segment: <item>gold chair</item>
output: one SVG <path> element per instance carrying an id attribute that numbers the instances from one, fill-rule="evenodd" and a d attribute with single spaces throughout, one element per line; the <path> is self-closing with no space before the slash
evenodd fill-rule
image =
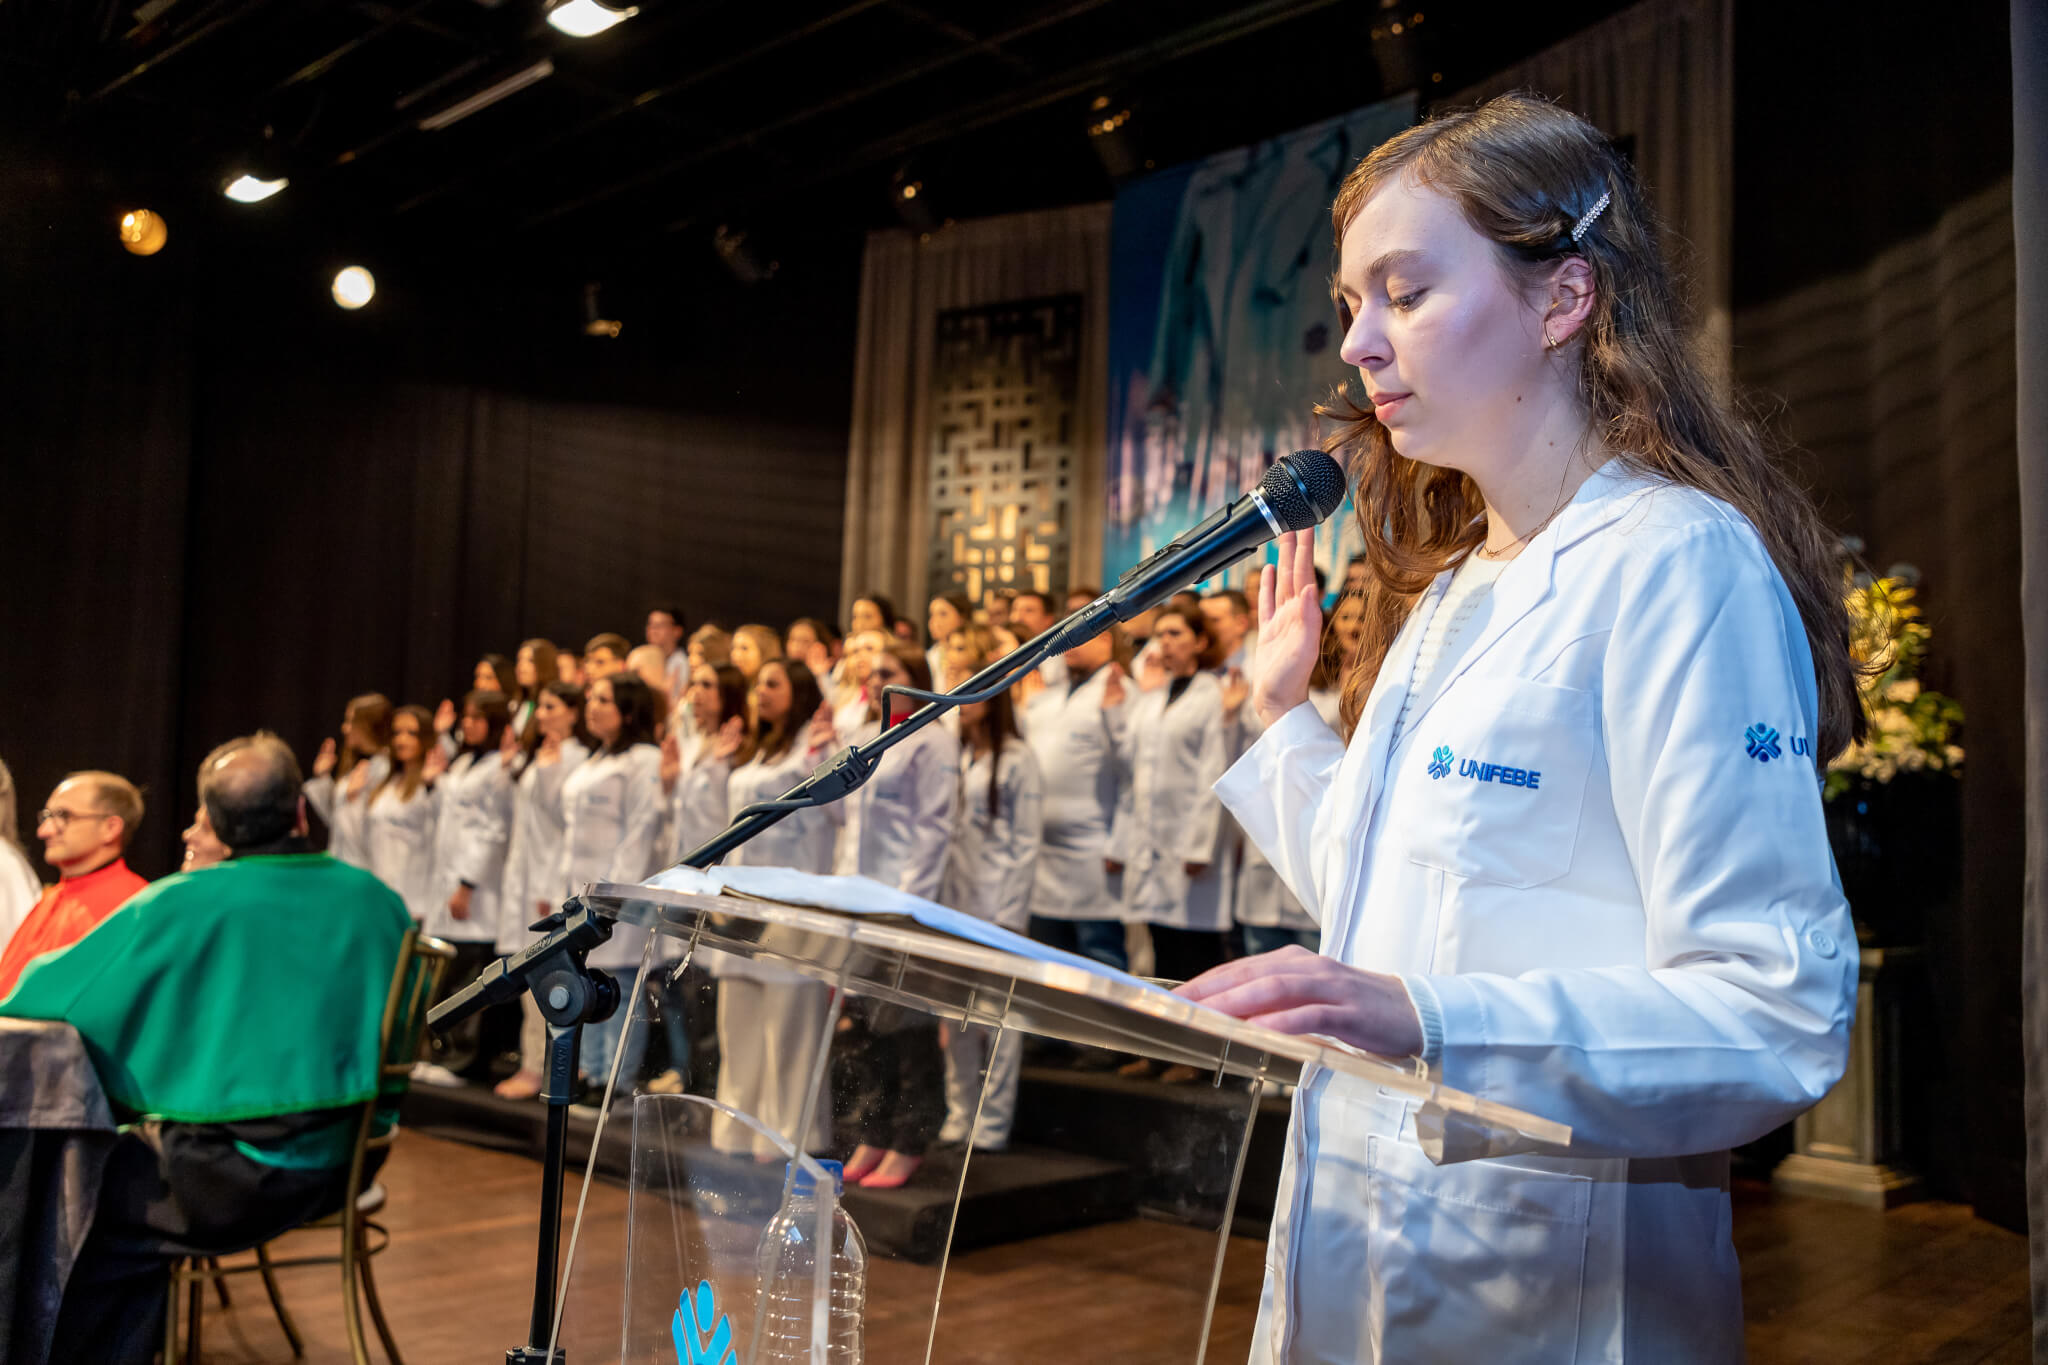
<path id="1" fill-rule="evenodd" d="M 216 1258 L 190 1258 L 173 1266 L 166 1315 L 164 1365 L 179 1365 L 178 1319 L 181 1297 L 190 1296 L 183 1358 L 198 1365 L 204 1283 L 214 1282 L 224 1309 L 230 1305 L 224 1278 L 235 1274 L 258 1273 L 295 1358 L 303 1356 L 303 1340 L 284 1303 L 273 1271 L 298 1266 L 339 1264 L 351 1352 L 356 1365 L 370 1365 L 360 1309 L 365 1298 L 384 1350 L 392 1365 L 403 1363 L 378 1299 L 370 1260 L 390 1243 L 388 1230 L 373 1219 L 387 1201 L 382 1183 L 364 1184 L 369 1153 L 391 1148 L 398 1132 L 395 1109 L 383 1131 L 378 1131 L 379 1116 L 403 1094 L 423 1038 L 428 1009 L 456 952 L 451 945 L 413 929 L 406 932 L 388 992 L 379 1032 L 379 1094 L 364 1104 L 353 1147 L 344 1199 L 338 1211 L 290 1230 L 339 1229 L 342 1244 L 338 1255 L 272 1259 L 267 1244 L 254 1248 L 255 1263 L 222 1267 Z"/>

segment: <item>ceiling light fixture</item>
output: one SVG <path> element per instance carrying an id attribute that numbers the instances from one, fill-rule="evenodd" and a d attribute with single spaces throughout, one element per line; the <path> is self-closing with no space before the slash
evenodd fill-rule
<path id="1" fill-rule="evenodd" d="M 123 247 L 133 255 L 150 256 L 161 250 L 168 240 L 167 224 L 161 216 L 148 209 L 137 209 L 124 214 L 119 223 L 119 234 Z"/>
<path id="2" fill-rule="evenodd" d="M 565 0 L 551 7 L 546 16 L 547 23 L 566 35 L 575 38 L 587 38 L 603 32 L 639 13 L 638 6 L 607 2 L 603 0 Z"/>
<path id="3" fill-rule="evenodd" d="M 266 200 L 286 188 L 289 182 L 286 177 L 265 180 L 248 173 L 241 173 L 232 178 L 222 189 L 226 197 L 238 203 L 251 204 Z"/>
<path id="4" fill-rule="evenodd" d="M 555 71 L 551 60 L 544 60 L 513 74 L 438 112 L 420 120 L 417 126 L 421 131 L 439 131 L 552 75 Z"/>
<path id="5" fill-rule="evenodd" d="M 367 305 L 374 297 L 376 290 L 375 280 L 371 272 L 361 266 L 349 266 L 338 272 L 334 279 L 331 290 L 334 301 L 344 310 L 355 311 Z"/>

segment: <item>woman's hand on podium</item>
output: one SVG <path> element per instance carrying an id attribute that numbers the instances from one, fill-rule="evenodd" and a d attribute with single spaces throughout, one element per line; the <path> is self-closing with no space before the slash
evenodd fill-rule
<path id="1" fill-rule="evenodd" d="M 1399 977 L 1360 969 L 1292 944 L 1277 951 L 1239 959 L 1213 969 L 1181 985 L 1175 993 L 1243 1020 L 1286 1034 L 1319 1034 L 1381 1056 L 1402 1057 L 1420 1054 L 1424 1041 L 1419 1018 Z"/>
<path id="2" fill-rule="evenodd" d="M 1278 539 L 1277 563 L 1263 568 L 1260 576 L 1258 646 L 1252 667 L 1251 701 L 1260 720 L 1267 728 L 1308 699 L 1309 683 L 1321 645 L 1322 617 L 1315 580 L 1313 529 L 1282 534 Z"/>

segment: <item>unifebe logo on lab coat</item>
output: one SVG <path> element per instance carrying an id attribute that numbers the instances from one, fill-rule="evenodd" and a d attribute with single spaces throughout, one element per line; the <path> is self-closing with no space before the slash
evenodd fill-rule
<path id="1" fill-rule="evenodd" d="M 1458 762 L 1448 745 L 1440 745 L 1432 752 L 1427 770 L 1431 779 L 1440 779 L 1451 774 L 1455 762 L 1458 776 L 1476 781 L 1532 789 L 1540 789 L 1540 771 L 1468 758 Z"/>

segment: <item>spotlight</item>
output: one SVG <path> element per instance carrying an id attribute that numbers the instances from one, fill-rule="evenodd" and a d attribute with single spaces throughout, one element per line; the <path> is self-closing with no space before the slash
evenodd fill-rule
<path id="1" fill-rule="evenodd" d="M 639 7 L 619 3 L 615 0 L 563 0 L 548 10 L 546 18 L 548 24 L 569 37 L 586 38 L 603 32 L 637 14 Z"/>
<path id="2" fill-rule="evenodd" d="M 938 213 L 932 206 L 931 196 L 921 172 L 908 162 L 895 171 L 891 180 L 890 198 L 895 214 L 904 227 L 921 234 L 935 231 L 939 228 Z"/>
<path id="3" fill-rule="evenodd" d="M 223 189 L 224 195 L 234 201 L 246 204 L 259 202 L 275 195 L 287 187 L 288 179 L 281 176 L 275 179 L 264 180 L 243 172 L 230 180 Z"/>
<path id="4" fill-rule="evenodd" d="M 374 298 L 376 287 L 374 276 L 366 269 L 359 266 L 349 266 L 338 272 L 333 281 L 331 292 L 336 304 L 345 310 L 354 311 L 366 306 Z"/>
<path id="5" fill-rule="evenodd" d="M 119 227 L 120 240 L 127 251 L 138 256 L 150 256 L 161 250 L 167 242 L 167 224 L 161 216 L 147 209 L 137 209 L 123 215 Z"/>

